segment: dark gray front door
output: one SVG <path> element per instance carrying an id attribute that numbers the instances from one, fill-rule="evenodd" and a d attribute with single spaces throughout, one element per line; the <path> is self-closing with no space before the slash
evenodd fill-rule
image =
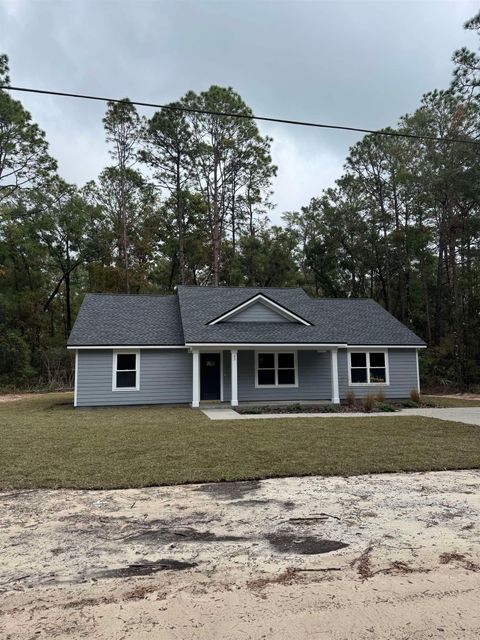
<path id="1" fill-rule="evenodd" d="M 200 400 L 220 400 L 221 392 L 221 353 L 200 353 L 200 377 L 201 381 L 200 388 Z"/>

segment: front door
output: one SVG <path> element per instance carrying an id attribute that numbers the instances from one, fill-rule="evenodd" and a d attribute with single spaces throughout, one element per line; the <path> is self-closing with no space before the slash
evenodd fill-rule
<path id="1" fill-rule="evenodd" d="M 200 378 L 201 382 L 200 387 L 200 400 L 220 400 L 221 394 L 221 353 L 200 353 Z"/>

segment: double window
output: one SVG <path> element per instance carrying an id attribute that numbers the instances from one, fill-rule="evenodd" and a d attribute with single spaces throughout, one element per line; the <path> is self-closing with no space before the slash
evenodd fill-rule
<path id="1" fill-rule="evenodd" d="M 296 352 L 256 352 L 256 387 L 297 386 L 297 356 Z"/>
<path id="2" fill-rule="evenodd" d="M 349 382 L 351 385 L 360 384 L 382 385 L 389 384 L 388 375 L 388 364 L 387 353 L 384 351 L 373 351 L 369 352 L 353 351 L 349 353 Z"/>
<path id="3" fill-rule="evenodd" d="M 139 390 L 139 352 L 135 351 L 128 352 L 114 352 L 113 359 L 113 390 Z"/>

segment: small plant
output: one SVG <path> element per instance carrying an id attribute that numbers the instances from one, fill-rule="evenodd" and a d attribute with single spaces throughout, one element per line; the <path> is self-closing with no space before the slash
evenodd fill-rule
<path id="1" fill-rule="evenodd" d="M 287 408 L 287 410 L 294 412 L 299 412 L 302 410 L 302 406 L 301 403 L 296 402 L 298 403 L 293 403 L 288 405 Z"/>
<path id="2" fill-rule="evenodd" d="M 420 394 L 417 388 L 412 388 L 410 392 L 410 396 L 411 400 L 415 402 L 418 405 L 420 402 Z"/>
<path id="3" fill-rule="evenodd" d="M 417 408 L 419 404 L 412 400 L 406 400 L 402 402 L 402 407 L 407 408 Z"/>
<path id="4" fill-rule="evenodd" d="M 366 412 L 371 412 L 373 409 L 375 405 L 375 398 L 374 396 L 369 394 L 364 397 L 362 401 L 363 407 Z"/>
<path id="5" fill-rule="evenodd" d="M 381 402 L 379 402 L 375 407 L 377 411 L 384 412 L 394 412 L 397 410 L 393 406 L 387 403 Z"/>
<path id="6" fill-rule="evenodd" d="M 347 405 L 351 407 L 356 405 L 356 398 L 355 394 L 353 390 L 349 390 L 346 395 L 345 397 L 345 401 Z"/>
<path id="7" fill-rule="evenodd" d="M 327 404 L 322 407 L 322 412 L 329 413 L 336 413 L 338 410 L 337 406 L 333 404 Z"/>
<path id="8" fill-rule="evenodd" d="M 379 390 L 376 395 L 376 399 L 378 403 L 384 403 L 385 401 L 385 395 L 383 391 L 384 390 Z"/>

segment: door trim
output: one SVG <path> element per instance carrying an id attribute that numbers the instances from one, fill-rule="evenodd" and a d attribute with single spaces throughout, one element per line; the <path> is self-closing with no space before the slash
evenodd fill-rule
<path id="1" fill-rule="evenodd" d="M 202 354 L 220 354 L 220 402 L 224 402 L 224 358 L 222 350 L 210 350 L 206 351 L 199 351 L 199 359 L 201 360 Z M 200 383 L 200 396 L 201 396 L 201 377 L 199 381 Z M 200 377 L 201 375 L 201 362 L 199 362 L 200 368 Z M 200 401 L 202 401 L 201 397 L 200 397 Z"/>

